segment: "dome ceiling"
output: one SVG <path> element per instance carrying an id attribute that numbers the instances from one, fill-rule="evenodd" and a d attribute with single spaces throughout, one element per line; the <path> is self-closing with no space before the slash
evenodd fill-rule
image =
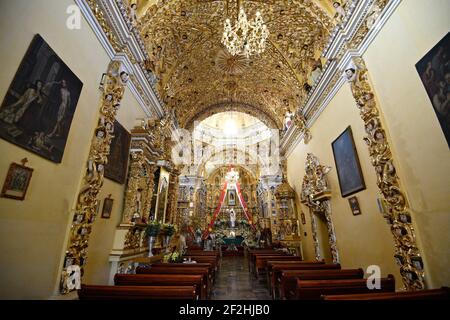
<path id="1" fill-rule="evenodd" d="M 231 56 L 221 44 L 224 20 L 228 17 L 233 21 L 236 17 L 238 5 L 236 1 L 208 0 L 184 0 L 178 1 L 139 2 L 140 7 L 145 7 L 145 12 L 141 12 L 139 28 L 150 57 L 147 66 L 159 79 L 157 89 L 167 107 L 174 110 L 181 127 L 190 127 L 195 120 L 203 119 L 216 112 L 227 110 L 238 110 L 259 117 L 267 126 L 282 128 L 282 119 L 287 107 L 293 112 L 306 96 L 303 87 L 314 63 L 319 57 L 328 39 L 330 31 L 334 26 L 329 14 L 312 0 L 260 1 L 245 1 L 241 3 L 249 19 L 253 18 L 257 10 L 261 12 L 270 34 L 265 52 L 258 56 L 251 56 L 249 60 L 241 56 Z"/>

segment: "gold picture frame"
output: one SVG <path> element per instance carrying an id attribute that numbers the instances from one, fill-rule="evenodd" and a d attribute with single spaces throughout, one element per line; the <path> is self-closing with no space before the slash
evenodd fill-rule
<path id="1" fill-rule="evenodd" d="M 103 207 L 102 209 L 102 213 L 101 217 L 104 219 L 108 219 L 111 217 L 114 200 L 110 197 L 112 196 L 110 194 L 108 197 L 104 199 Z"/>
<path id="2" fill-rule="evenodd" d="M 25 166 L 27 160 L 23 159 L 22 164 L 11 163 L 5 180 L 3 186 L 0 196 L 6 198 L 24 201 L 32 176 L 33 169 Z"/>

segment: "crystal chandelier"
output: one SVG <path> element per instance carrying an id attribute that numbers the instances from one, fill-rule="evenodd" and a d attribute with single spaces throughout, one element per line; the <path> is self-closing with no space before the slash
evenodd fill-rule
<path id="1" fill-rule="evenodd" d="M 230 53 L 234 56 L 240 54 L 241 54 L 248 58 L 253 54 L 259 54 L 265 51 L 266 41 L 269 35 L 268 29 L 263 20 L 260 12 L 256 11 L 256 16 L 253 21 L 249 21 L 243 9 L 240 9 L 238 17 L 235 26 L 232 26 L 230 19 L 226 19 L 224 26 L 224 31 L 222 39 L 222 42 Z"/>

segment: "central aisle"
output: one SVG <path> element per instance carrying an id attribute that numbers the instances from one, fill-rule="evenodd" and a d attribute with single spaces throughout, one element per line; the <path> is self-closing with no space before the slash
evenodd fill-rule
<path id="1" fill-rule="evenodd" d="M 259 281 L 249 273 L 247 261 L 245 257 L 235 256 L 223 257 L 222 260 L 220 269 L 217 275 L 216 282 L 212 295 L 212 300 L 271 300 L 270 294 L 266 286 L 266 278 L 261 276 Z"/>

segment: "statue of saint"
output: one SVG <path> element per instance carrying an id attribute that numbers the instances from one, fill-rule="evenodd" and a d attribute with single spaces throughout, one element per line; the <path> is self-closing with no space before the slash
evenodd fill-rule
<path id="1" fill-rule="evenodd" d="M 230 224 L 231 228 L 235 228 L 236 214 L 234 210 L 235 209 L 231 209 L 230 212 Z"/>

